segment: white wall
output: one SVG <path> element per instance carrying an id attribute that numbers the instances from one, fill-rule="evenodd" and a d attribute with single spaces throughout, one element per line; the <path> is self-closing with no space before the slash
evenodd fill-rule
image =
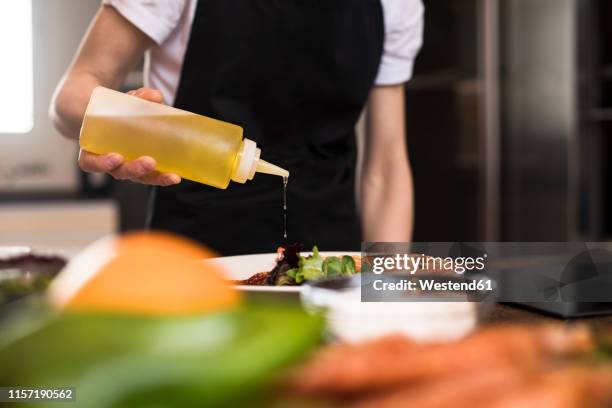
<path id="1" fill-rule="evenodd" d="M 76 143 L 62 139 L 54 129 L 48 115 L 49 102 L 55 87 L 70 62 L 87 27 L 99 5 L 99 0 L 33 0 L 32 9 L 33 19 L 34 109 L 34 127 L 30 133 L 22 134 L 0 134 L 0 193 L 14 193 L 30 191 L 71 191 L 77 187 L 78 174 L 76 164 Z"/>

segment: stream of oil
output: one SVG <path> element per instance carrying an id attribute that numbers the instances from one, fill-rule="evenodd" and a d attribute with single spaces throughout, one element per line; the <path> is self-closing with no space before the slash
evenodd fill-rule
<path id="1" fill-rule="evenodd" d="M 288 177 L 283 177 L 283 219 L 284 231 L 283 236 L 286 241 L 287 238 L 287 193 Z"/>

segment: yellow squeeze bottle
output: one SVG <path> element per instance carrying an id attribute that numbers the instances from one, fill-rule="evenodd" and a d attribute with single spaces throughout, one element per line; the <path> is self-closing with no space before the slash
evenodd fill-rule
<path id="1" fill-rule="evenodd" d="M 80 148 L 96 154 L 119 153 L 127 160 L 132 160 L 142 156 L 151 156 L 157 161 L 157 171 L 175 173 L 184 178 L 219 188 L 224 189 L 229 185 L 230 180 L 241 183 L 251 180 L 256 172 L 288 177 L 290 172 L 260 159 L 261 152 L 254 141 L 243 138 L 243 129 L 239 126 L 168 106 L 152 102 L 102 87 L 96 87 L 93 92 L 86 111 L 80 135 Z"/>

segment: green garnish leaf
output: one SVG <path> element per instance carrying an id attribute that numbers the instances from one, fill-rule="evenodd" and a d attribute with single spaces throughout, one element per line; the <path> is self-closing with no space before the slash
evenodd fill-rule
<path id="1" fill-rule="evenodd" d="M 322 266 L 322 270 L 325 276 L 329 278 L 338 277 L 343 275 L 343 263 L 340 258 L 336 257 L 329 257 L 324 260 Z"/>
<path id="2" fill-rule="evenodd" d="M 356 268 L 355 263 L 352 257 L 346 255 L 342 257 L 331 256 L 324 259 L 320 256 L 317 246 L 313 247 L 312 255 L 305 257 L 299 255 L 298 268 L 291 269 L 286 272 L 287 276 L 291 277 L 299 284 L 305 281 L 314 281 L 326 278 L 332 278 L 352 275 L 356 273 Z"/>
<path id="3" fill-rule="evenodd" d="M 300 269 L 312 268 L 322 270 L 323 258 L 319 254 L 318 248 L 314 245 L 312 255 L 305 257 L 300 256 L 298 263 Z"/>
<path id="4" fill-rule="evenodd" d="M 356 273 L 356 267 L 354 259 L 351 256 L 345 255 L 342 258 L 342 270 L 344 275 L 352 275 Z"/>

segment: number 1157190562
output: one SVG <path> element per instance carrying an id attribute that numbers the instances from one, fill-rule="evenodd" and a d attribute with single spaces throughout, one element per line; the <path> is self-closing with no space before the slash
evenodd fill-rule
<path id="1" fill-rule="evenodd" d="M 50 401 L 54 400 L 61 401 L 75 401 L 76 395 L 74 388 L 70 387 L 58 388 L 41 388 L 19 387 L 0 387 L 0 402 L 34 401 L 38 400 L 42 401 L 43 400 Z"/>

